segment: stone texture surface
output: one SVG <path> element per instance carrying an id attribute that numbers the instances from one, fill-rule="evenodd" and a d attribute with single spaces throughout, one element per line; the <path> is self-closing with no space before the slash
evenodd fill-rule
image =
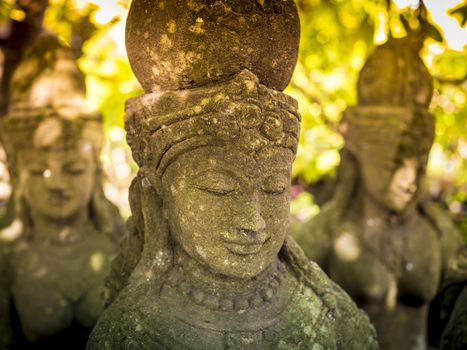
<path id="1" fill-rule="evenodd" d="M 376 50 L 362 70 L 359 81 L 359 105 L 346 111 L 341 127 L 346 141 L 333 198 L 325 203 L 319 215 L 310 221 L 294 226 L 294 233 L 308 257 L 318 262 L 335 282 L 341 285 L 369 315 L 377 330 L 379 344 L 382 349 L 426 349 L 428 308 L 441 283 L 466 280 L 467 274 L 464 264 L 460 264 L 465 243 L 448 217 L 423 198 L 423 181 L 428 155 L 434 136 L 434 118 L 426 109 L 432 94 L 430 77 L 418 54 L 418 47 L 411 38 L 391 41 Z M 403 70 L 396 73 L 395 66 Z"/>
<path id="2" fill-rule="evenodd" d="M 1 126 L 2 138 L 6 147 L 13 188 L 15 208 L 15 220 L 5 230 L 16 230 L 18 235 L 7 258 L 8 270 L 11 277 L 4 290 L 8 292 L 11 309 L 10 329 L 4 332 L 12 333 L 12 349 L 58 348 L 83 349 L 88 335 L 103 308 L 101 294 L 104 289 L 104 278 L 110 270 L 110 262 L 117 252 L 117 240 L 123 233 L 122 223 L 117 210 L 103 195 L 99 155 L 101 147 L 101 116 L 86 109 L 84 78 L 70 52 L 59 44 L 55 37 L 47 35 L 39 38 L 26 54 L 12 80 L 10 109 Z M 0 338 L 9 336 L 2 333 Z"/>
<path id="3" fill-rule="evenodd" d="M 464 286 L 461 292 L 458 296 L 455 303 L 454 308 L 450 316 L 449 321 L 444 330 L 442 335 L 440 349 L 445 350 L 459 350 L 463 349 L 467 347 L 467 287 Z"/>
<path id="4" fill-rule="evenodd" d="M 129 222 L 130 233 L 125 239 L 108 281 L 110 306 L 103 314 L 90 337 L 87 350 L 124 349 L 376 349 L 375 334 L 366 317 L 342 290 L 329 280 L 315 264 L 308 261 L 294 241 L 288 236 L 289 224 L 290 173 L 298 142 L 300 118 L 295 100 L 275 90 L 285 88 L 295 63 L 298 38 L 298 16 L 292 1 L 194 1 L 133 1 L 127 27 L 127 48 L 136 74 L 149 93 L 128 101 L 125 120 L 127 139 L 140 170 L 130 189 L 131 218 Z"/>
<path id="5" fill-rule="evenodd" d="M 8 349 L 11 343 L 11 332 L 9 319 L 10 307 L 9 303 L 10 303 L 9 287 L 10 285 L 10 275 L 11 271 L 9 267 L 9 247 L 3 243 L 0 246 L 0 349 Z"/>
<path id="6" fill-rule="evenodd" d="M 127 24 L 127 51 L 133 70 L 146 92 L 162 90 L 176 90 L 194 87 L 228 79 L 246 68 L 257 75 L 261 83 L 276 90 L 283 90 L 289 82 L 297 59 L 300 29 L 298 15 L 293 0 L 223 0 L 219 1 L 205 0 L 170 0 L 136 0 L 132 3 Z"/>

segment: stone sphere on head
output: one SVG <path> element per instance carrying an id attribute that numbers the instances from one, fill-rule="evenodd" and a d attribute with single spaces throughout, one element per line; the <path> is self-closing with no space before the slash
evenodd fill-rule
<path id="1" fill-rule="evenodd" d="M 197 0 L 152 1 L 134 0 L 129 13 L 126 29 L 126 44 L 130 63 L 135 74 L 146 92 L 187 89 L 229 79 L 246 68 L 257 75 L 261 83 L 272 89 L 282 91 L 289 84 L 297 59 L 300 33 L 299 16 L 293 0 L 225 0 L 219 1 Z"/>

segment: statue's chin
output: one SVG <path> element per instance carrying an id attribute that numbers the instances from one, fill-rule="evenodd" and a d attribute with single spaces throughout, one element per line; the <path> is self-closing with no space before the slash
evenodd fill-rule
<path id="1" fill-rule="evenodd" d="M 412 201 L 413 199 L 413 195 L 407 195 L 403 194 L 405 195 L 391 195 L 389 199 L 388 200 L 388 208 L 393 211 L 400 214 L 404 212 L 408 207 Z"/>
<path id="2" fill-rule="evenodd" d="M 66 221 L 70 220 L 70 222 L 73 218 L 77 217 L 80 212 L 81 211 L 74 208 L 72 209 L 63 208 L 65 209 L 49 208 L 41 208 L 36 211 L 37 214 L 48 220 L 53 221 Z"/>
<path id="3" fill-rule="evenodd" d="M 260 261 L 258 261 L 257 254 L 239 254 L 229 253 L 228 256 L 219 261 L 208 261 L 199 257 L 195 257 L 195 260 L 212 273 L 234 279 L 250 279 L 255 277 L 265 270 L 265 268 L 270 264 L 264 264 Z"/>

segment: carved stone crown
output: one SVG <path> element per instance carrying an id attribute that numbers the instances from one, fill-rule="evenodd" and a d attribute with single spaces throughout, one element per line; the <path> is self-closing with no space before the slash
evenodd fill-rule
<path id="1" fill-rule="evenodd" d="M 419 55 L 419 51 L 422 43 L 416 33 L 410 33 L 407 37 L 400 39 L 391 38 L 386 44 L 379 46 L 369 58 L 360 73 L 357 90 L 359 105 L 381 105 L 404 106 L 417 106 L 426 108 L 430 103 L 433 91 L 433 84 L 431 76 Z"/>
<path id="2" fill-rule="evenodd" d="M 423 39 L 414 32 L 410 32 L 406 38 L 400 39 L 390 38 L 387 43 L 379 47 L 368 59 L 360 74 L 357 90 L 359 99 L 358 106 L 347 109 L 341 126 L 346 142 L 346 147 L 355 155 L 361 157 L 373 157 L 381 152 L 394 160 L 401 152 L 416 156 L 427 156 L 434 139 L 435 117 L 427 111 L 433 92 L 432 78 L 419 55 Z"/>
<path id="3" fill-rule="evenodd" d="M 284 147 L 295 154 L 297 148 L 300 122 L 296 100 L 282 93 L 272 90 L 260 84 L 257 77 L 245 69 L 228 82 L 199 88 L 148 94 L 128 101 L 125 120 L 128 142 L 132 150 L 135 161 L 142 167 L 147 164 L 156 169 L 160 177 L 166 168 L 176 156 L 198 147 L 228 145 L 252 152 L 268 146 Z"/>
<path id="4" fill-rule="evenodd" d="M 78 66 L 74 56 L 72 50 L 61 45 L 56 37 L 49 34 L 38 38 L 32 47 L 28 49 L 14 73 L 11 83 L 10 92 L 9 115 L 15 115 L 18 109 L 23 115 L 26 110 L 35 110 L 39 108 L 55 109 L 59 115 L 70 116 L 89 112 L 89 108 L 87 108 L 85 78 Z"/>
<path id="5" fill-rule="evenodd" d="M 2 133 L 8 153 L 16 152 L 23 149 L 40 148 L 65 148 L 76 145 L 80 141 L 85 141 L 90 142 L 95 152 L 99 152 L 102 145 L 102 118 L 100 114 L 87 114 L 79 115 L 72 119 L 68 119 L 56 114 L 55 109 L 37 109 L 35 115 L 28 114 L 22 118 L 17 116 L 6 118 L 2 125 Z"/>
<path id="6" fill-rule="evenodd" d="M 374 155 L 379 153 L 388 155 L 392 159 L 396 159 L 402 147 L 415 156 L 427 156 L 433 142 L 435 133 L 435 116 L 424 109 L 413 107 L 385 106 L 358 106 L 347 109 L 340 127 L 345 139 L 346 147 L 354 154 L 358 156 L 365 152 Z"/>
<path id="7" fill-rule="evenodd" d="M 33 46 L 27 51 L 12 77 L 10 93 L 10 102 L 7 115 L 3 118 L 1 131 L 8 152 L 12 153 L 24 148 L 64 146 L 72 144 L 84 138 L 92 142 L 95 150 L 99 150 L 102 142 L 101 130 L 102 118 L 100 114 L 92 111 L 87 107 L 85 83 L 84 75 L 79 68 L 71 50 L 61 45 L 56 37 L 49 34 L 45 34 L 37 39 Z"/>

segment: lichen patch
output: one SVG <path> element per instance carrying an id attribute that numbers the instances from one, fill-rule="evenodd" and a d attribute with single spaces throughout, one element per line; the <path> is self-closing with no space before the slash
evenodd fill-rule
<path id="1" fill-rule="evenodd" d="M 167 22 L 167 31 L 172 34 L 176 32 L 177 28 L 177 25 L 175 20 L 171 19 Z"/>
<path id="2" fill-rule="evenodd" d="M 172 42 L 168 36 L 167 34 L 162 34 L 160 37 L 160 42 L 161 46 L 165 49 L 169 49 L 172 48 Z"/>

